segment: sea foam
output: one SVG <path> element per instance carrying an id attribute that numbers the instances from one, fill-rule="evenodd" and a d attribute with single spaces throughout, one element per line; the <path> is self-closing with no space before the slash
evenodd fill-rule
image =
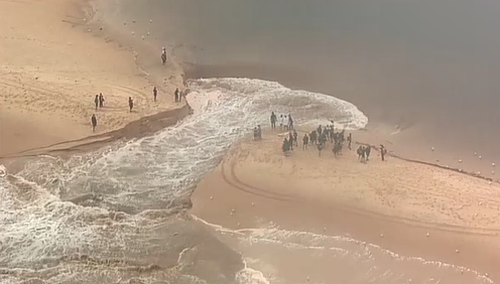
<path id="1" fill-rule="evenodd" d="M 74 156 L 66 160 L 48 156 L 41 156 L 29 161 L 21 172 L 16 175 L 10 175 L 3 166 L 0 170 L 0 242 L 0 264 L 8 269 L 49 267 L 58 265 L 62 259 L 83 254 L 105 259 L 118 257 L 112 251 L 126 250 L 127 254 L 122 256 L 128 258 L 141 250 L 137 241 L 146 232 L 151 232 L 161 220 L 153 220 L 141 212 L 170 209 L 184 205 L 176 200 L 183 196 L 207 173 L 214 169 L 233 142 L 247 134 L 257 125 L 268 126 L 271 110 L 278 114 L 292 114 L 297 125 L 309 125 L 326 124 L 334 120 L 337 126 L 349 129 L 363 128 L 368 120 L 354 105 L 331 96 L 286 88 L 275 82 L 241 78 L 222 78 L 218 79 L 202 79 L 189 81 L 188 86 L 191 91 L 187 98 L 195 113 L 175 126 L 161 131 L 151 136 L 126 142 L 118 142 L 96 151 Z M 52 284 L 64 280 L 54 278 Z"/>

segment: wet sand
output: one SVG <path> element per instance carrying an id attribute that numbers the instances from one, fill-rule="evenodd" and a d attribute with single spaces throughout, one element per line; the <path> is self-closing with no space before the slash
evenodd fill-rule
<path id="1" fill-rule="evenodd" d="M 234 146 L 217 170 L 202 181 L 192 195 L 194 215 L 229 228 L 258 227 L 272 222 L 290 230 L 315 232 L 334 235 L 347 233 L 356 239 L 380 245 L 398 253 L 465 266 L 487 274 L 498 282 L 500 276 L 494 264 L 500 261 L 498 236 L 500 201 L 496 196 L 500 185 L 451 171 L 392 158 L 383 164 L 375 156 L 367 165 L 358 163 L 352 153 L 346 153 L 336 162 L 328 151 L 319 159 L 315 150 L 297 151 L 287 158 L 282 157 L 280 139 L 275 133 L 265 133 L 265 140 L 257 143 L 246 140 Z M 173 104 L 171 94 L 174 88 L 182 85 L 182 78 L 165 75 L 171 83 L 161 88 L 158 104 L 152 102 L 151 88 L 153 84 L 137 66 L 131 50 L 111 41 L 107 43 L 100 31 L 83 29 L 82 25 L 87 19 L 74 1 L 48 0 L 41 2 L 0 2 L 0 34 L 4 44 L 0 48 L 1 71 L 0 90 L 0 156 L 30 155 L 43 153 L 68 152 L 93 149 L 115 139 L 139 137 L 171 124 L 189 113 L 187 106 Z M 403 129 L 399 135 L 390 135 L 398 129 L 373 122 L 367 127 L 367 131 L 354 133 L 356 141 L 376 145 L 384 143 L 393 154 L 430 161 L 440 160 L 439 164 L 453 166 L 459 156 L 453 148 L 434 143 L 419 135 L 419 128 Z M 175 255 L 194 274 L 205 275 L 211 269 L 203 266 L 203 260 L 208 259 L 220 262 L 224 274 L 230 275 L 240 269 L 238 254 L 226 248 L 204 231 L 192 234 L 188 246 L 204 248 L 202 254 L 196 251 L 182 259 L 183 245 L 179 244 Z M 318 279 L 329 276 L 327 267 L 312 268 L 307 272 L 294 272 L 292 268 L 301 264 L 301 259 L 281 257 L 278 253 L 273 259 L 285 278 L 317 273 Z M 477 158 L 472 152 L 463 158 L 464 170 L 491 172 L 490 160 Z M 97 110 L 99 126 L 95 137 L 91 130 L 89 120 L 94 111 L 93 96 L 102 91 L 106 99 L 104 110 Z M 136 112 L 128 113 L 128 96 L 134 96 Z M 201 258 L 202 266 L 190 266 Z M 178 107 L 183 107 L 174 113 L 167 112 Z M 221 254 L 213 253 L 215 247 Z M 226 270 L 223 265 L 233 266 Z M 432 144 L 436 151 L 429 150 Z M 418 152 L 413 145 L 419 145 Z"/>
<path id="2" fill-rule="evenodd" d="M 270 224 L 292 231 L 304 231 L 335 236 L 344 234 L 365 242 L 375 244 L 404 256 L 412 256 L 467 267 L 489 275 L 495 281 L 500 281 L 497 266 L 500 256 L 497 252 L 500 245 L 500 225 L 499 221 L 500 201 L 497 194 L 500 189 L 500 184 L 448 170 L 390 157 L 385 162 L 381 161 L 376 151 L 372 152 L 372 158 L 366 165 L 358 161 L 354 151 L 345 150 L 344 154 L 335 160 L 331 151 L 324 151 L 319 158 L 316 149 L 296 150 L 288 157 L 284 157 L 281 151 L 281 139 L 276 132 L 266 132 L 263 141 L 254 142 L 249 139 L 235 145 L 215 172 L 207 176 L 198 186 L 192 196 L 193 205 L 192 214 L 209 222 L 233 229 L 266 227 Z M 279 267 L 279 276 L 296 281 L 298 276 L 313 275 L 318 282 L 338 276 L 334 269 L 308 267 L 299 273 L 296 269 L 306 259 L 314 262 L 314 257 L 302 255 L 291 257 L 284 253 L 267 260 L 270 267 Z M 382 136 L 368 131 L 354 132 L 354 140 L 375 145 L 382 144 Z M 446 283 L 466 283 L 472 279 L 465 276 L 457 279 L 444 279 Z"/>
<path id="3" fill-rule="evenodd" d="M 128 124 L 141 118 L 185 106 L 173 103 L 172 94 L 174 89 L 183 85 L 182 77 L 167 70 L 162 71 L 161 77 L 168 77 L 168 84 L 158 83 L 144 75 L 136 64 L 132 50 L 113 41 L 106 33 L 106 29 L 85 25 L 92 20 L 92 11 L 86 4 L 76 1 L 45 0 L 47 1 L 24 1 L 20 2 L 4 1 L 0 3 L 0 36 L 2 43 L 0 48 L 1 72 L 0 87 L 0 157 L 6 156 L 67 141 L 73 141 L 123 128 Z M 94 96 L 102 92 L 105 98 L 104 108 L 95 110 Z M 90 118 L 92 114 L 96 114 L 98 121 L 96 132 L 92 132 Z M 153 102 L 152 89 L 154 85 L 158 86 L 158 102 Z M 128 96 L 134 99 L 134 108 L 132 114 L 128 110 Z"/>

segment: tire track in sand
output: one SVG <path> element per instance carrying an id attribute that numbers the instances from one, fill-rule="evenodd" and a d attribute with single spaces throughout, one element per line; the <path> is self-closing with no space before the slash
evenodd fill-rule
<path id="1" fill-rule="evenodd" d="M 228 168 L 226 164 L 226 160 L 221 163 L 221 175 L 224 181 L 231 186 L 239 190 L 249 194 L 259 196 L 264 198 L 271 199 L 278 201 L 287 202 L 299 202 L 295 198 L 286 195 L 275 193 L 274 192 L 247 185 L 241 182 L 237 177 L 234 171 L 235 163 L 233 160 L 230 164 Z M 226 172 L 229 171 L 229 173 Z"/>
<path id="2" fill-rule="evenodd" d="M 370 217 L 389 222 L 406 225 L 418 228 L 429 229 L 466 235 L 479 235 L 496 237 L 500 235 L 500 229 L 480 228 L 473 228 L 464 226 L 422 221 L 409 218 L 386 214 L 338 203 L 332 206 L 332 211 L 338 211 L 361 216 Z M 277 193 L 242 182 L 235 171 L 236 163 L 234 157 L 230 157 L 229 166 L 229 171 L 227 165 L 228 161 L 223 161 L 221 172 L 223 180 L 237 189 L 250 194 L 280 201 L 284 201 L 302 203 L 298 199 L 291 196 L 284 195 Z"/>

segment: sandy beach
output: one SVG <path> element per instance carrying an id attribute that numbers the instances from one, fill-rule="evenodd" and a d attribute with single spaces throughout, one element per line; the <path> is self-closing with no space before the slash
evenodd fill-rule
<path id="1" fill-rule="evenodd" d="M 173 102 L 173 92 L 176 87 L 182 87 L 182 77 L 172 76 L 165 71 L 162 75 L 170 79 L 164 84 L 158 84 L 145 76 L 136 65 L 132 50 L 101 36 L 105 32 L 84 27 L 91 15 L 87 15 L 79 2 L 72 1 L 46 0 L 48 1 L 4 1 L 0 3 L 0 59 L 3 63 L 0 67 L 0 157 L 11 155 L 28 150 L 108 132 L 122 128 L 132 121 L 184 106 Z M 96 110 L 94 104 L 94 96 L 102 92 L 105 98 L 104 107 Z M 96 114 L 98 121 L 96 132 L 92 132 L 90 118 L 92 114 Z M 152 86 L 158 87 L 158 101 L 153 103 Z M 128 110 L 128 97 L 133 98 L 135 104 L 132 114 Z"/>
<path id="2" fill-rule="evenodd" d="M 376 244 L 401 255 L 412 256 L 471 268 L 487 274 L 496 282 L 499 278 L 497 271 L 500 225 L 499 221 L 500 203 L 498 196 L 500 185 L 448 170 L 389 157 L 386 162 L 382 162 L 376 151 L 368 163 L 360 163 L 354 151 L 345 151 L 341 157 L 335 159 L 330 151 L 324 151 L 320 158 L 316 149 L 295 149 L 289 157 L 285 157 L 281 151 L 282 136 L 276 131 L 267 131 L 262 141 L 245 140 L 235 145 L 214 173 L 207 176 L 198 186 L 192 195 L 193 205 L 192 213 L 208 222 L 235 229 L 267 227 L 271 224 L 286 230 L 313 232 L 318 234 L 335 235 L 345 233 L 350 237 L 369 243 Z M 281 272 L 280 276 L 293 283 L 294 277 L 315 274 L 314 280 L 319 283 L 328 279 L 339 279 L 334 276 L 341 272 L 331 267 L 319 268 L 308 267 L 300 273 L 295 273 L 298 263 L 304 263 L 304 255 L 291 257 L 284 254 L 267 259 L 269 266 L 273 266 Z M 356 141 L 377 145 L 384 140 L 367 131 L 353 133 Z M 452 279 L 460 283 L 466 283 L 471 280 L 470 275 Z M 450 277 L 444 281 L 453 281 Z M 314 257 L 306 259 L 315 261 Z"/>
<path id="3" fill-rule="evenodd" d="M 353 131 L 354 147 L 335 159 L 329 144 L 320 157 L 314 146 L 304 151 L 300 146 L 286 158 L 281 151 L 283 132 L 265 129 L 263 141 L 252 141 L 248 135 L 241 139 L 256 124 L 266 121 L 270 104 L 303 119 L 329 119 L 336 115 L 348 125 L 364 125 L 366 117 L 356 106 L 319 93 L 289 89 L 275 82 L 242 78 L 194 80 L 191 105 L 173 102 L 174 89 L 187 87 L 178 63 L 163 66 L 148 54 L 161 42 L 149 14 L 140 16 L 142 26 L 135 20 L 116 17 L 115 29 L 108 31 L 112 23 L 95 20 L 89 3 L 62 0 L 24 1 L 0 1 L 0 160 L 8 169 L 0 168 L 0 211 L 5 225 L 0 230 L 0 280 L 33 281 L 40 283 L 116 283 L 118 278 L 128 283 L 151 283 L 164 280 L 170 283 L 235 283 L 240 284 L 287 283 L 329 283 L 333 279 L 347 283 L 442 283 L 498 283 L 500 256 L 500 183 L 495 172 L 495 160 L 474 149 L 467 152 L 425 131 L 426 124 L 394 125 L 373 119 L 361 130 Z M 370 161 L 362 164 L 356 157 L 355 148 L 362 144 L 385 145 L 390 154 L 384 163 L 374 150 Z M 286 75 L 300 85 L 307 76 L 289 69 Z M 96 109 L 93 97 L 101 92 L 105 98 L 104 107 Z M 144 47 L 139 51 L 125 43 L 140 37 Z M 262 66 L 253 71 L 242 66 L 241 75 L 261 72 Z M 169 52 L 182 47 L 182 43 L 168 42 Z M 93 133 L 90 119 L 94 113 L 99 125 Z M 153 102 L 152 87 L 158 87 L 158 102 Z M 299 125 L 299 137 L 311 130 Z M 133 112 L 128 109 L 128 97 L 134 100 Z M 132 33 L 132 39 L 120 38 L 120 33 Z M 192 70 L 192 76 L 213 74 Z M 268 69 L 269 73 L 282 73 L 279 69 Z M 361 272 L 365 278 L 352 278 Z M 220 77 L 227 77 L 228 68 Z"/>

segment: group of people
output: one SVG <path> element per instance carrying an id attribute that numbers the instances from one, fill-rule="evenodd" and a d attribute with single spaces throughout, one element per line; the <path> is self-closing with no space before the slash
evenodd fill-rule
<path id="1" fill-rule="evenodd" d="M 104 108 L 104 103 L 105 101 L 104 96 L 101 92 L 100 94 L 95 96 L 94 100 L 96 112 L 99 108 Z M 175 102 L 181 102 L 181 98 L 182 94 L 180 90 L 177 87 L 174 92 L 174 96 Z M 93 130 L 94 132 L 96 128 L 98 123 L 96 114 L 92 114 L 91 118 L 91 122 Z M 131 96 L 128 99 L 129 112 L 132 112 L 134 107 L 134 101 Z M 155 103 L 157 101 L 158 91 L 156 87 L 153 87 L 152 94 L 153 92 L 153 99 Z"/>
<path id="2" fill-rule="evenodd" d="M 324 126 L 320 125 L 308 134 L 306 133 L 302 138 L 302 150 L 307 150 L 309 145 L 310 144 L 315 145 L 318 150 L 318 155 L 321 156 L 321 152 L 326 146 L 328 141 L 333 144 L 332 151 L 335 156 L 340 155 L 345 144 L 347 144 L 348 149 L 352 151 L 352 141 L 353 143 L 352 133 L 349 133 L 346 138 L 345 129 L 339 131 L 335 131 L 333 120 L 330 125 Z M 283 141 L 282 150 L 287 157 L 294 148 L 294 147 L 298 147 L 298 133 L 294 128 L 292 115 L 280 115 L 280 130 L 289 131 Z M 368 162 L 370 155 L 372 146 L 368 145 L 364 146 L 362 145 L 357 149 L 358 159 L 362 162 Z M 270 119 L 272 129 L 277 129 L 278 116 L 272 111 Z M 254 140 L 262 139 L 260 125 L 254 129 Z M 380 152 L 382 160 L 384 162 L 387 151 L 383 145 L 380 145 Z"/>
<path id="3" fill-rule="evenodd" d="M 96 95 L 94 100 L 95 106 L 96 111 L 98 108 L 102 108 L 104 105 L 104 97 L 102 93 L 98 94 L 100 95 Z"/>
<path id="4" fill-rule="evenodd" d="M 294 121 L 291 115 L 286 115 L 281 114 L 280 117 L 280 130 L 292 130 L 294 126 Z M 273 111 L 270 118 L 271 122 L 271 128 L 274 129 L 276 128 L 276 125 L 278 121 L 278 117 L 277 116 Z"/>

